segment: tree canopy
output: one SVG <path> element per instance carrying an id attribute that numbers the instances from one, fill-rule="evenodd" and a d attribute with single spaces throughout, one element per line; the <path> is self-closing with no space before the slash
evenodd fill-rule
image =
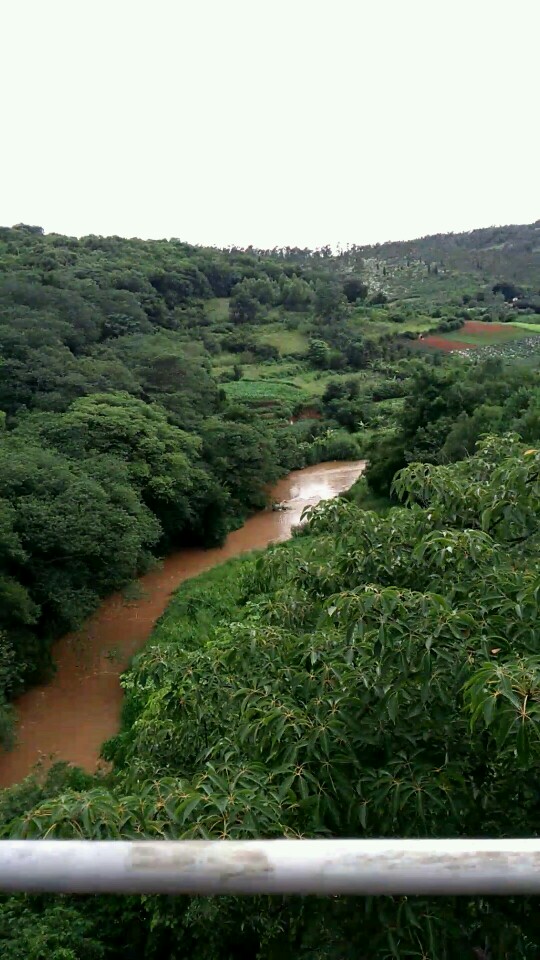
<path id="1" fill-rule="evenodd" d="M 533 836 L 537 834 L 540 692 L 538 617 L 540 510 L 540 392 L 534 310 L 538 292 L 536 224 L 344 250 L 217 250 L 171 241 L 47 235 L 38 227 L 0 228 L 0 743 L 9 748 L 14 736 L 12 698 L 54 671 L 54 638 L 77 627 L 109 592 L 123 588 L 171 548 L 217 545 L 254 510 L 265 507 L 269 486 L 285 471 L 327 459 L 368 458 L 367 481 L 313 510 L 291 542 L 216 568 L 181 587 L 149 640 L 122 678 L 125 696 L 121 728 L 101 749 L 107 767 L 96 776 L 61 763 L 0 793 L 0 837 L 160 838 Z M 1 957 L 61 960 L 178 960 L 395 958 L 537 960 L 540 950 L 535 904 L 530 898 L 289 898 L 1 897 Z M 423 336 L 453 347 L 465 336 L 457 356 L 424 349 Z M 492 346 L 463 353 L 488 329 Z"/>
<path id="2" fill-rule="evenodd" d="M 535 832 L 540 741 L 540 679 L 537 628 L 540 516 L 540 453 L 509 436 L 484 440 L 475 457 L 449 466 L 415 463 L 396 476 L 395 491 L 403 504 L 382 517 L 345 500 L 329 501 L 312 511 L 304 535 L 253 560 L 239 561 L 183 588 L 149 648 L 140 654 L 124 681 L 127 697 L 123 730 L 105 749 L 116 768 L 112 782 L 82 792 L 69 788 L 6 821 L 3 836 L 116 837 L 195 838 L 277 836 L 524 836 Z M 275 955 L 401 957 L 424 954 L 436 960 L 455 955 L 457 949 L 532 958 L 539 947 L 534 905 L 526 898 L 367 900 L 227 899 L 193 901 L 145 898 L 130 936 L 140 941 L 141 929 L 150 925 L 155 949 L 170 957 L 229 957 L 236 950 L 255 958 Z M 97 911 L 112 910 L 122 923 L 124 906 L 101 897 Z M 88 910 L 72 901 L 83 919 Z"/>

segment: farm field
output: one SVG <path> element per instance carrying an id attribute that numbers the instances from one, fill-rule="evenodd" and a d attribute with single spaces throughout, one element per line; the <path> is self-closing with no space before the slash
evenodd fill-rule
<path id="1" fill-rule="evenodd" d="M 469 350 L 482 347 L 496 346 L 540 335 L 540 325 L 527 324 L 523 323 L 509 324 L 486 323 L 481 321 L 466 321 L 461 329 L 449 332 L 430 335 L 418 341 L 418 346 L 428 349 L 435 349 L 449 352 L 454 351 Z"/>
<path id="2" fill-rule="evenodd" d="M 512 325 L 520 328 L 534 334 L 540 333 L 540 323 L 531 323 L 524 321 L 515 321 Z"/>
<path id="3" fill-rule="evenodd" d="M 296 404 L 308 399 L 300 387 L 288 382 L 273 380 L 252 380 L 245 378 L 239 381 L 235 381 L 222 385 L 229 399 L 258 403 L 279 400 Z"/>
<path id="4" fill-rule="evenodd" d="M 229 396 L 239 397 L 246 394 L 263 397 L 275 395 L 285 398 L 294 398 L 298 396 L 302 393 L 301 388 L 290 382 L 275 380 L 252 380 L 245 378 L 239 381 L 235 381 L 223 385 Z"/>
<path id="5" fill-rule="evenodd" d="M 365 308 L 361 308 L 351 315 L 351 324 L 358 324 L 361 328 L 362 335 L 370 339 L 377 339 L 387 334 L 398 335 L 407 332 L 421 333 L 434 327 L 434 321 L 432 317 L 425 315 L 404 315 L 399 323 L 388 318 L 388 312 L 384 310 L 372 310 L 368 312 Z M 398 308 L 396 312 L 399 316 L 400 312 Z"/>

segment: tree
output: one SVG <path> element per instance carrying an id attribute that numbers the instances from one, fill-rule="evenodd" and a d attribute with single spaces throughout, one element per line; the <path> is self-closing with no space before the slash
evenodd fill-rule
<path id="1" fill-rule="evenodd" d="M 21 427 L 28 433 L 35 433 L 71 459 L 92 460 L 102 455 L 114 457 L 126 464 L 129 477 L 146 505 L 159 520 L 167 538 L 173 543 L 189 528 L 195 517 L 192 495 L 201 493 L 207 484 L 204 469 L 197 462 L 201 443 L 193 436 L 168 423 L 164 410 L 156 405 L 148 404 L 124 394 L 106 394 L 83 398 L 75 402 L 66 413 L 58 417 L 44 416 L 31 418 Z"/>
<path id="2" fill-rule="evenodd" d="M 345 353 L 347 363 L 355 370 L 359 370 L 363 369 L 367 366 L 370 355 L 370 348 L 368 342 L 358 338 L 346 344 Z"/>
<path id="3" fill-rule="evenodd" d="M 371 296 L 369 301 L 370 305 L 383 305 L 388 302 L 388 298 L 386 294 L 382 291 L 378 291 Z"/>
<path id="4" fill-rule="evenodd" d="M 229 838 L 296 836 L 372 837 L 509 836 L 533 833 L 537 815 L 536 769 L 540 760 L 540 679 L 537 606 L 540 524 L 540 453 L 509 436 L 487 438 L 473 458 L 448 466 L 413 463 L 396 478 L 396 492 L 403 504 L 382 517 L 346 499 L 328 500 L 310 513 L 306 536 L 228 568 L 187 589 L 161 627 L 156 642 L 138 658 L 126 680 L 130 721 L 111 749 L 117 764 L 114 790 L 104 783 L 82 795 L 72 790 L 38 804 L 4 827 L 4 836 L 42 836 Z M 442 960 L 461 952 L 533 959 L 540 948 L 534 901 L 529 898 L 395 898 L 286 899 L 278 905 L 268 898 L 222 898 L 211 900 L 145 898 L 135 922 L 149 931 L 162 956 L 183 943 L 181 956 L 225 960 L 235 951 L 247 955 L 365 956 L 375 960 L 419 954 Z"/>
<path id="5" fill-rule="evenodd" d="M 219 402 L 216 384 L 202 356 L 189 355 L 183 344 L 179 344 L 170 334 L 154 335 L 143 342 L 139 339 L 137 352 L 131 350 L 132 362 L 135 361 L 143 398 L 147 402 L 157 402 L 169 412 L 176 425 L 184 429 L 196 430 L 202 418 L 216 412 Z"/>
<path id="6" fill-rule="evenodd" d="M 82 916 L 75 906 L 43 897 L 38 908 L 35 900 L 29 897 L 9 898 L 0 908 L 0 943 L 4 960 L 100 960 L 105 957 L 105 948 L 100 939 L 100 933 L 91 919 Z"/>
<path id="7" fill-rule="evenodd" d="M 398 418 L 397 429 L 391 437 L 384 436 L 372 446 L 369 465 L 366 475 L 371 488 L 378 493 L 389 494 L 393 472 L 413 460 L 434 462 L 467 456 L 483 432 L 519 428 L 516 418 L 517 409 L 511 397 L 520 397 L 520 403 L 527 405 L 524 396 L 531 397 L 531 378 L 523 373 L 528 386 L 523 391 L 521 375 L 515 368 L 504 369 L 496 357 L 470 367 L 465 372 L 461 366 L 445 366 L 441 368 L 425 365 L 419 369 L 411 380 L 404 406 Z M 477 416 L 473 413 L 478 408 L 482 408 Z"/>
<path id="8" fill-rule="evenodd" d="M 196 266 L 188 261 L 179 263 L 174 271 L 160 271 L 150 276 L 150 282 L 164 300 L 169 310 L 193 297 L 208 297 L 211 292 L 207 279 Z"/>
<path id="9" fill-rule="evenodd" d="M 476 408 L 472 414 L 461 413 L 451 428 L 440 451 L 439 458 L 443 463 L 455 461 L 473 455 L 479 440 L 483 436 L 500 431 L 503 426 L 504 416 L 503 407 L 483 404 Z"/>
<path id="10" fill-rule="evenodd" d="M 510 302 L 515 299 L 518 299 L 523 296 L 522 291 L 514 284 L 507 281 L 495 283 L 492 288 L 492 292 L 495 294 L 501 293 L 505 300 L 505 301 Z"/>
<path id="11" fill-rule="evenodd" d="M 368 293 L 368 285 L 358 278 L 354 277 L 349 277 L 343 281 L 343 291 L 349 303 L 354 303 L 360 300 L 366 300 Z"/>
<path id="12" fill-rule="evenodd" d="M 271 306 L 280 300 L 280 289 L 277 283 L 265 276 L 261 277 L 246 279 L 239 285 L 243 292 L 247 293 L 255 299 L 262 305 Z"/>
<path id="13" fill-rule="evenodd" d="M 318 317 L 326 321 L 342 319 L 346 311 L 346 301 L 343 293 L 343 289 L 339 283 L 328 281 L 321 281 L 317 284 L 315 298 L 315 311 Z"/>
<path id="14" fill-rule="evenodd" d="M 230 317 L 233 322 L 239 324 L 255 323 L 260 315 L 260 302 L 251 294 L 247 290 L 237 288 L 233 292 L 230 300 L 229 309 Z"/>
<path id="15" fill-rule="evenodd" d="M 327 367 L 329 356 L 329 350 L 328 346 L 324 341 L 317 339 L 312 339 L 309 344 L 308 357 L 311 364 L 316 367 L 323 369 Z"/>
<path id="16" fill-rule="evenodd" d="M 77 626 L 92 611 L 102 595 L 125 584 L 148 562 L 151 548 L 158 541 L 161 531 L 159 524 L 132 487 L 124 463 L 112 457 L 97 456 L 85 466 L 40 442 L 28 432 L 8 435 L 0 441 L 0 499 L 8 504 L 4 526 L 9 561 L 2 587 L 7 604 L 1 622 L 17 642 L 15 649 L 25 682 L 36 681 L 50 665 L 49 644 L 42 640 Z"/>
<path id="17" fill-rule="evenodd" d="M 21 688 L 24 674 L 33 670 L 27 654 L 26 643 L 29 633 L 38 620 L 40 610 L 38 606 L 31 598 L 27 584 L 19 581 L 25 579 L 21 574 L 29 558 L 21 543 L 21 538 L 17 529 L 18 521 L 16 508 L 6 499 L 0 499 L 0 703 L 4 719 L 6 719 L 5 703 Z M 1 723 L 0 740 L 5 742 L 9 736 L 10 724 Z"/>
<path id="18" fill-rule="evenodd" d="M 205 424 L 203 430 L 203 457 L 210 465 L 214 474 L 230 495 L 233 508 L 238 517 L 244 517 L 247 511 L 263 507 L 266 502 L 266 487 L 269 481 L 276 480 L 280 474 L 279 456 L 274 441 L 267 435 L 261 432 L 260 427 L 246 423 L 227 424 L 210 418 Z"/>
<path id="19" fill-rule="evenodd" d="M 359 397 L 359 381 L 354 378 L 331 381 L 327 384 L 322 400 L 325 412 L 330 418 L 349 430 L 356 430 L 365 418 L 365 399 Z M 358 453 L 358 448 L 355 440 L 352 448 L 350 442 L 351 438 L 348 438 L 349 453 L 342 459 L 353 459 Z M 334 459 L 340 459 L 337 455 Z"/>
<path id="20" fill-rule="evenodd" d="M 311 286 L 303 279 L 299 277 L 294 277 L 283 282 L 281 293 L 281 302 L 285 308 L 295 311 L 307 310 L 313 301 L 314 295 Z"/>

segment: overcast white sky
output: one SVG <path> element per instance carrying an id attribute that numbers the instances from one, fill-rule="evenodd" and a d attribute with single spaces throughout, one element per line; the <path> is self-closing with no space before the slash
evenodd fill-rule
<path id="1" fill-rule="evenodd" d="M 531 221 L 540 217 L 538 43 L 540 32 L 540 0 L 142 0 L 4 0 L 0 17 L 0 68 L 2 88 L 0 171 L 0 223 L 28 222 L 75 236 L 89 233 L 147 237 L 175 237 L 208 244 L 307 245 L 374 242 L 493 224 Z"/>

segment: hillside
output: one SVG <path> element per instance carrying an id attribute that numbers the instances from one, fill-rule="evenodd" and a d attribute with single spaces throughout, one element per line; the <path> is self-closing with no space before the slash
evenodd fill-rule
<path id="1" fill-rule="evenodd" d="M 370 457 L 370 492 L 387 498 L 394 471 L 416 457 L 434 459 L 472 452 L 485 429 L 523 429 L 523 417 L 533 423 L 540 339 L 533 296 L 538 288 L 536 225 L 492 229 L 359 249 L 334 256 L 329 249 L 221 250 L 172 241 L 45 235 L 39 226 L 22 225 L 0 229 L 0 415 L 5 426 L 0 436 L 2 531 L 0 546 L 0 631 L 4 636 L 4 702 L 51 670 L 50 643 L 57 635 L 78 626 L 104 595 L 124 586 L 174 546 L 215 544 L 265 502 L 267 485 L 288 470 L 324 460 Z M 475 369 L 482 359 L 501 365 L 495 376 Z M 11 723 L 6 705 L 1 738 L 9 743 Z M 427 412 L 424 404 L 430 391 L 438 397 Z M 520 280 L 517 302 L 507 289 Z"/>
<path id="2" fill-rule="evenodd" d="M 111 591 L 129 589 L 138 576 L 176 548 L 216 545 L 268 501 L 268 486 L 289 470 L 327 460 L 367 458 L 368 472 L 349 493 L 318 508 L 290 543 L 225 564 L 183 585 L 122 681 L 126 696 L 121 731 L 103 746 L 104 768 L 97 775 L 57 764 L 0 793 L 0 834 L 5 837 L 496 836 L 537 835 L 540 687 L 537 616 L 540 503 L 540 323 L 538 318 L 540 227 L 536 223 L 348 250 L 221 250 L 172 241 L 49 235 L 27 224 L 0 231 L 0 738 L 5 750 L 17 735 L 13 698 L 54 671 L 54 638 L 76 628 Z M 537 960 L 540 944 L 534 904 L 528 898 L 392 899 L 5 897 L 0 904 L 0 946 L 5 960 L 83 960 L 283 958 L 383 960 L 408 957 Z"/>
<path id="3" fill-rule="evenodd" d="M 363 263 L 366 278 L 392 296 L 423 296 L 446 302 L 457 294 L 472 294 L 479 289 L 506 281 L 516 284 L 525 295 L 538 297 L 540 293 L 540 220 L 532 224 L 482 228 L 464 233 L 427 236 L 413 240 L 354 247 L 343 255 L 343 261 L 352 265 Z"/>

